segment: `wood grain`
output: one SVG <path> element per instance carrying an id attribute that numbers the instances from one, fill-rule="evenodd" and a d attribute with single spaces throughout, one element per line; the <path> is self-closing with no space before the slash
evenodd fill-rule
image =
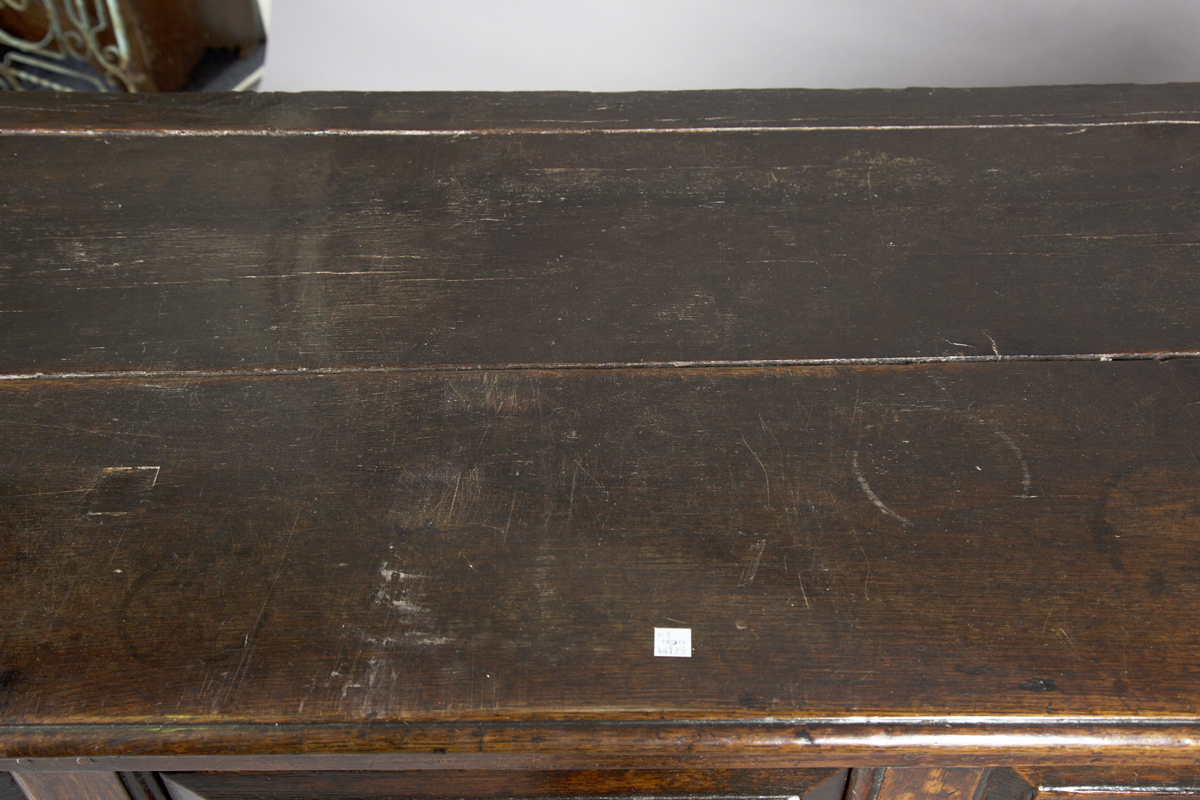
<path id="1" fill-rule="evenodd" d="M 10 773 L 0 773 L 0 800 L 26 800 L 26 796 L 17 785 Z"/>
<path id="2" fill-rule="evenodd" d="M 886 775 L 886 769 L 869 767 L 855 767 L 849 773 L 845 796 L 846 800 L 877 800 L 884 779 Z"/>
<path id="3" fill-rule="evenodd" d="M 14 778 L 28 800 L 73 800 L 86 798 L 90 800 L 129 800 L 129 796 L 115 773 L 85 772 L 15 773 Z"/>
<path id="4" fill-rule="evenodd" d="M 588 364 L 1083 356 L 1200 351 L 1190 299 L 1200 291 L 1196 124 L 1140 118 L 1107 127 L 1067 129 L 1037 122 L 1011 127 L 858 126 L 830 129 L 658 131 L 646 120 L 610 134 L 420 131 L 432 135 L 6 136 L 0 155 L 3 250 L 0 254 L 0 373 Z M 750 95 L 743 102 L 768 102 L 780 116 L 803 114 L 808 95 Z M 249 98 L 232 106 L 249 114 L 268 101 Z M 199 117 L 232 101 L 213 101 L 193 109 Z M 897 92 L 889 102 L 901 112 L 913 98 Z M 166 114 L 178 104 L 143 100 Z M 732 101 L 721 94 L 706 114 Z M 562 100 L 564 114 L 582 101 Z"/>
<path id="5" fill-rule="evenodd" d="M 630 129 L 685 130 L 887 126 L 1076 125 L 1142 122 L 1149 120 L 1196 121 L 1197 85 L 1180 83 L 1165 85 L 1071 86 L 834 90 L 792 89 L 615 93 L 529 92 L 494 93 L 460 92 L 370 93 L 335 92 L 133 96 L 112 97 L 97 95 L 54 98 L 14 93 L 0 97 L 4 132 L 65 133 L 92 131 L 122 135 L 182 130 L 226 136 L 231 130 L 264 133 L 371 131 L 602 131 Z"/>
<path id="6" fill-rule="evenodd" d="M 877 795 L 877 800 L 974 800 L 983 786 L 987 771 L 975 768 L 892 768 L 887 770 Z"/>
<path id="7" fill-rule="evenodd" d="M 1200 795 L 1200 773 L 1194 768 L 1157 769 L 1145 766 L 1130 766 L 1119 768 L 1022 768 L 1016 771 L 1030 786 L 1035 787 L 1037 800 L 1116 800 L 1120 798 L 1138 798 L 1153 799 L 1194 797 Z"/>
<path id="8" fill-rule="evenodd" d="M 4 656 L 4 714 L 8 724 L 207 723 L 201 753 L 238 734 L 231 723 L 477 721 L 570 716 L 709 720 L 887 718 L 1018 717 L 1062 732 L 1084 718 L 1172 717 L 1195 699 L 1196 515 L 1197 361 L 1063 363 L 742 370 L 631 370 L 7 382 L 3 387 L 5 593 L 0 610 L 11 621 Z M 89 516 L 90 492 L 106 467 L 159 466 L 142 511 Z M 650 646 L 654 626 L 692 627 L 693 659 L 653 659 Z M 502 727 L 457 735 L 442 749 L 521 749 L 533 743 Z M 87 728 L 61 730 L 55 748 L 89 748 Z M 781 747 L 808 746 L 794 724 Z M 594 749 L 619 731 L 590 731 Z"/>
<path id="9" fill-rule="evenodd" d="M 1195 764 L 1200 701 L 1200 348 L 1197 341 L 1197 86 L 923 92 L 211 98 L 0 98 L 0 584 L 0 767 L 34 776 L 61 771 L 700 770 L 686 780 L 722 781 L 716 770 L 917 766 L 946 772 L 856 773 L 850 795 L 930 793 L 928 778 L 988 800 L 1028 800 L 1041 784 L 1010 768 Z M 690 658 L 655 658 L 655 627 L 692 629 Z"/>

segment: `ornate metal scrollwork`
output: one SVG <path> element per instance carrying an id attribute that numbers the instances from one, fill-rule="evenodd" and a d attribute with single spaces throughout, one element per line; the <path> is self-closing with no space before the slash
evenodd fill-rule
<path id="1" fill-rule="evenodd" d="M 7 9 L 17 12 L 28 12 L 32 4 L 40 3 L 46 17 L 46 32 L 37 42 L 0 29 L 0 90 L 47 89 L 58 91 L 138 91 L 129 73 L 130 47 L 126 29 L 117 0 L 0 0 L 0 11 Z"/>

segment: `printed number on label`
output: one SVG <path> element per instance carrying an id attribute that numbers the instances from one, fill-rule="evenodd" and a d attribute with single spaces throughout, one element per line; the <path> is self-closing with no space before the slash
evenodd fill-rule
<path id="1" fill-rule="evenodd" d="M 654 630 L 654 656 L 659 657 L 691 657 L 691 630 L 687 628 L 656 628 Z"/>

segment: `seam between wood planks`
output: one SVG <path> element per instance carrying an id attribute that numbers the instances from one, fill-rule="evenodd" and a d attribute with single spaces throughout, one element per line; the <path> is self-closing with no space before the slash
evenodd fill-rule
<path id="1" fill-rule="evenodd" d="M 607 128 L 603 127 L 527 128 L 514 127 L 443 129 L 212 129 L 165 128 L 155 129 L 90 128 L 82 129 L 56 128 L 0 128 L 0 136 L 161 138 L 218 137 L 372 137 L 407 136 L 429 137 L 544 135 L 581 135 L 604 134 L 619 135 L 654 134 L 824 132 L 848 131 L 861 132 L 1026 129 L 1058 128 L 1076 130 L 1132 126 L 1173 125 L 1193 126 L 1200 125 L 1200 120 L 1186 119 L 1151 119 L 1096 122 L 961 123 L 939 124 L 708 126 Z"/>
<path id="2" fill-rule="evenodd" d="M 156 378 L 276 377 L 301 375 L 324 376 L 371 374 L 434 373 L 441 372 L 615 370 L 652 369 L 711 369 L 926 365 L 970 363 L 1095 362 L 1138 361 L 1164 361 L 1200 358 L 1200 351 L 1172 351 L 1153 353 L 1094 353 L 1090 354 L 935 356 L 848 358 L 664 361 L 604 362 L 587 363 L 573 362 L 547 362 L 447 365 L 320 367 L 155 370 L 127 370 L 13 373 L 0 374 L 1 381 L 65 380 L 128 378 Z"/>

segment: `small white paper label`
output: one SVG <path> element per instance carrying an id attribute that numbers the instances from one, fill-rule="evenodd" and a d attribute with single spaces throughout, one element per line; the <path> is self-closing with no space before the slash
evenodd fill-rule
<path id="1" fill-rule="evenodd" d="M 654 656 L 659 657 L 691 657 L 691 630 L 687 628 L 656 628 L 654 630 Z"/>

